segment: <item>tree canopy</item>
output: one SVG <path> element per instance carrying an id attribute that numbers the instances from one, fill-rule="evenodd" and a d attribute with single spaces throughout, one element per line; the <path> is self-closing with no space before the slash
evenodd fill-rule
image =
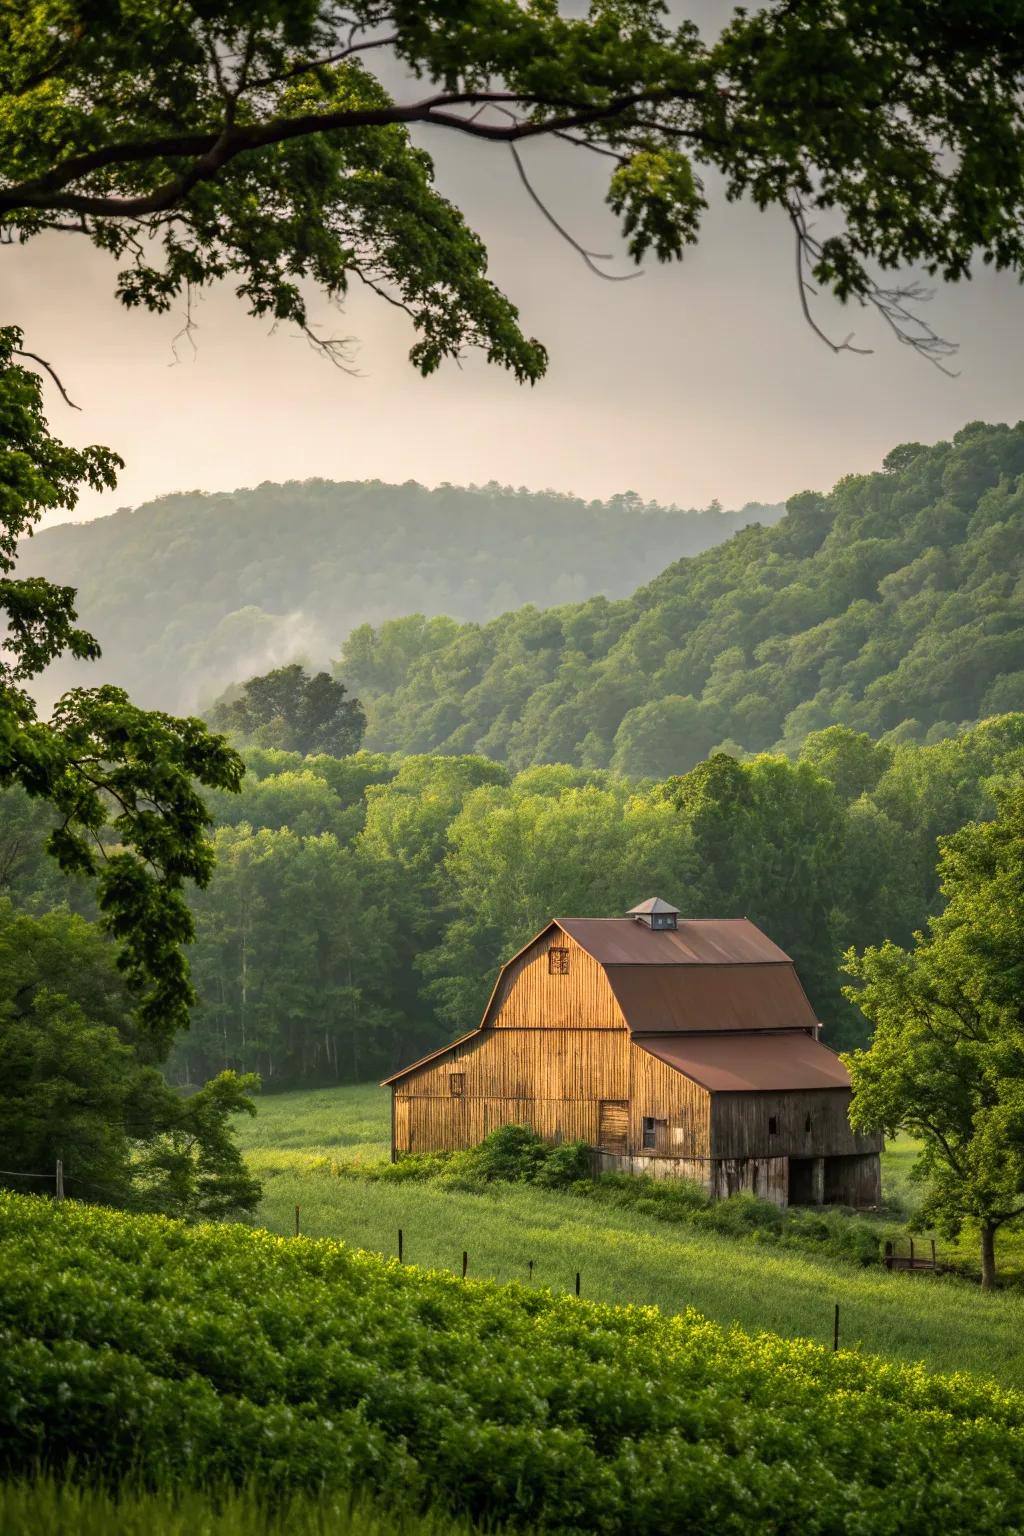
<path id="1" fill-rule="evenodd" d="M 378 750 L 481 752 L 514 766 L 557 761 L 657 777 L 688 770 L 725 739 L 748 751 L 797 750 L 808 734 L 836 724 L 892 740 L 932 741 L 993 713 L 1024 709 L 1024 633 L 1019 592 L 1024 573 L 1024 427 L 970 423 L 949 442 L 903 445 L 888 455 L 880 472 L 841 478 L 828 496 L 806 491 L 790 499 L 785 517 L 772 527 L 750 527 L 714 549 L 675 563 L 625 601 L 593 600 L 539 611 L 531 605 L 484 624 L 421 629 L 389 623 L 356 631 L 344 645 L 337 672 L 358 692 L 368 713 L 367 744 Z"/>
<path id="2" fill-rule="evenodd" d="M 736 511 L 659 506 L 628 492 L 600 501 L 494 484 L 472 487 L 311 480 L 221 493 L 173 495 L 107 516 L 43 529 L 19 548 L 19 572 L 76 587 L 78 611 L 103 641 L 104 680 L 123 686 L 139 704 L 184 711 L 203 707 L 234 682 L 292 659 L 328 665 L 346 636 L 361 625 L 403 619 L 369 658 L 374 692 L 398 685 L 417 634 L 433 649 L 438 632 L 454 633 L 457 621 L 486 621 L 529 602 L 544 607 L 604 595 L 622 599 L 675 559 L 708 549 L 753 522 L 774 523 L 784 507 L 754 503 Z M 54 693 L 89 679 L 89 663 L 66 656 L 48 670 L 41 687 Z M 574 550 L 571 560 L 552 560 L 552 541 Z"/>
<path id="3" fill-rule="evenodd" d="M 608 167 L 607 198 L 634 259 L 677 260 L 697 239 L 711 184 L 788 218 L 795 234 L 799 299 L 808 310 L 811 286 L 880 311 L 899 337 L 939 361 L 945 345 L 914 313 L 915 286 L 884 275 L 911 266 L 953 281 L 969 276 L 976 260 L 1019 271 L 1023 254 L 1020 0 L 922 5 L 908 0 L 794 0 L 733 12 L 718 35 L 706 40 L 691 19 L 672 24 L 660 0 L 595 0 L 582 15 L 563 15 L 553 0 L 479 0 L 469 7 L 446 0 L 324 0 L 166 3 L 162 0 L 14 0 L 0 12 L 0 86 L 5 147 L 0 216 L 9 238 L 27 239 L 48 228 L 81 233 L 120 262 L 116 288 L 124 304 L 162 309 L 193 288 L 227 277 L 252 313 L 309 327 L 304 281 L 336 296 L 358 279 L 407 311 L 417 332 L 411 360 L 425 374 L 472 345 L 525 382 L 544 373 L 546 349 L 522 330 L 514 304 L 487 277 L 484 245 L 435 185 L 431 158 L 409 135 L 414 125 L 508 147 L 555 135 Z M 379 49 L 395 59 L 403 86 L 389 91 L 371 68 Z"/>
<path id="4" fill-rule="evenodd" d="M 890 942 L 847 957 L 847 969 L 858 984 L 846 993 L 875 1027 L 870 1048 L 847 1057 L 855 1090 L 850 1119 L 857 1128 L 909 1132 L 922 1142 L 913 1174 L 927 1186 L 920 1217 L 954 1236 L 968 1219 L 980 1230 L 983 1287 L 995 1284 L 995 1234 L 1024 1217 L 1024 789 L 997 791 L 998 816 L 986 824 L 971 824 L 941 841 L 940 883 L 946 906 L 907 952 Z"/>
<path id="5" fill-rule="evenodd" d="M 304 755 L 323 753 L 340 758 L 358 750 L 365 730 L 365 715 L 358 700 L 346 698 L 347 688 L 324 671 L 312 676 L 297 663 L 248 679 L 236 696 L 220 701 L 211 712 L 211 724 L 253 744 L 296 751 Z"/>

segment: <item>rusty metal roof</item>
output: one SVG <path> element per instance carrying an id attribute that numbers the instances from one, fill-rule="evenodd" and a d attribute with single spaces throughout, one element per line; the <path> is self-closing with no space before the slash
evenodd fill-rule
<path id="1" fill-rule="evenodd" d="M 790 963 L 788 956 L 748 919 L 680 919 L 677 929 L 655 930 L 630 918 L 557 918 L 558 925 L 602 965 L 722 965 Z"/>
<path id="2" fill-rule="evenodd" d="M 813 1028 L 817 1020 L 793 966 L 789 963 L 688 966 L 612 965 L 605 972 L 626 1022 L 634 1034 L 648 1032 L 692 1032 Z"/>
<path id="3" fill-rule="evenodd" d="M 735 1032 L 698 1035 L 680 1035 L 665 1039 L 636 1041 L 644 1050 L 712 1092 L 786 1091 L 810 1089 L 850 1088 L 850 1077 L 844 1065 L 832 1051 L 800 1030 L 783 1033 L 754 1032 L 745 1034 Z"/>

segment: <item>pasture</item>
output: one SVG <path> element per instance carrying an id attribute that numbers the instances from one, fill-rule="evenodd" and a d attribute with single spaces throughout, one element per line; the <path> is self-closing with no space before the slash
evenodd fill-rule
<path id="1" fill-rule="evenodd" d="M 718 1323 L 822 1342 L 831 1341 L 835 1302 L 840 1303 L 842 1344 L 905 1362 L 923 1362 L 932 1370 L 976 1372 L 1011 1386 L 1024 1385 L 1024 1294 L 1014 1289 L 986 1296 L 964 1280 L 888 1273 L 839 1260 L 665 1224 L 634 1210 L 617 1210 L 529 1187 L 497 1185 L 482 1194 L 332 1175 L 331 1163 L 375 1162 L 388 1154 L 389 1097 L 375 1085 L 271 1095 L 259 1099 L 259 1115 L 242 1129 L 248 1158 L 266 1186 L 258 1221 L 280 1235 L 293 1232 L 296 1203 L 304 1235 L 335 1238 L 385 1256 L 396 1256 L 398 1228 L 404 1231 L 404 1259 L 414 1265 L 461 1272 L 462 1254 L 468 1252 L 470 1277 L 507 1281 L 532 1279 L 536 1286 L 569 1292 L 579 1270 L 583 1296 L 603 1302 L 653 1304 L 670 1314 L 694 1307 Z M 892 1162 L 905 1174 L 909 1151 L 897 1148 Z"/>

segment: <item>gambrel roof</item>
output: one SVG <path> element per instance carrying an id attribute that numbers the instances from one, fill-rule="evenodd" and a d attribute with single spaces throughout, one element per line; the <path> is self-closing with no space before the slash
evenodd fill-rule
<path id="1" fill-rule="evenodd" d="M 390 1085 L 484 1031 L 504 999 L 503 979 L 524 953 L 556 929 L 581 947 L 602 969 L 629 1032 L 639 1046 L 712 1092 L 849 1087 L 849 1075 L 836 1054 L 816 1040 L 817 1020 L 790 957 L 748 919 L 680 920 L 677 930 L 654 930 L 632 918 L 560 918 L 552 920 L 503 966 L 478 1028 L 384 1080 Z"/>

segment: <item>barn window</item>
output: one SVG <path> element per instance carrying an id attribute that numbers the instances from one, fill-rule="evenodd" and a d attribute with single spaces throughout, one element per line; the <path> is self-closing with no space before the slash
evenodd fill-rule
<path id="1" fill-rule="evenodd" d="M 567 947 L 553 947 L 548 951 L 549 965 L 549 974 L 556 975 L 567 975 L 569 971 L 569 951 Z"/>
<path id="2" fill-rule="evenodd" d="M 778 1121 L 777 1116 L 769 1116 L 768 1125 L 768 1131 L 769 1135 L 775 1135 L 778 1131 Z"/>
<path id="3" fill-rule="evenodd" d="M 461 1097 L 464 1095 L 465 1081 L 465 1074 L 461 1072 L 457 1073 L 451 1073 L 449 1078 L 450 1094 L 453 1097 Z"/>
<path id="4" fill-rule="evenodd" d="M 804 1130 L 806 1135 L 812 1131 L 812 1119 L 810 1113 L 808 1113 L 805 1118 Z"/>
<path id="5" fill-rule="evenodd" d="M 644 1117 L 642 1124 L 642 1144 L 644 1149 L 654 1149 L 656 1146 L 656 1120 L 652 1117 Z"/>

